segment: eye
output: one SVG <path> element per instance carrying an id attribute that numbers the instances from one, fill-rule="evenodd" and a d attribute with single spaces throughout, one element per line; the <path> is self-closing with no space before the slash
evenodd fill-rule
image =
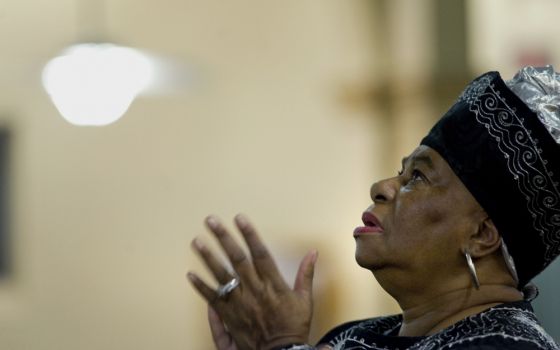
<path id="1" fill-rule="evenodd" d="M 420 170 L 414 169 L 412 172 L 409 183 L 410 182 L 420 181 L 424 179 L 424 176 Z"/>

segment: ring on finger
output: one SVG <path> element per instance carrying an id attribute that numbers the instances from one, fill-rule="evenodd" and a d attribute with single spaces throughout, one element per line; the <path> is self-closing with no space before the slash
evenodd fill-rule
<path id="1" fill-rule="evenodd" d="M 234 276 L 231 280 L 224 284 L 218 286 L 217 290 L 216 290 L 218 298 L 222 298 L 226 296 L 234 290 L 239 284 L 240 283 L 238 278 Z"/>

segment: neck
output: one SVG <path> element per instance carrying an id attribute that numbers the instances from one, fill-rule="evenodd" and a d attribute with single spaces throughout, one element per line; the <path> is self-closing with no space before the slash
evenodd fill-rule
<path id="1" fill-rule="evenodd" d="M 522 299 L 522 295 L 518 290 L 511 286 L 503 285 L 482 285 L 478 291 L 472 288 L 464 288 L 451 291 L 424 299 L 407 302 L 402 300 L 398 300 L 403 310 L 403 320 L 401 328 L 399 332 L 399 336 L 420 336 L 433 334 L 467 317 L 481 312 L 487 309 L 502 303 L 517 301 Z"/>

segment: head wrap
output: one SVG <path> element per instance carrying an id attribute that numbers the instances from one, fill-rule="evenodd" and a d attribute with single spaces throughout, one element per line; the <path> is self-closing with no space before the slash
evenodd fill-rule
<path id="1" fill-rule="evenodd" d="M 503 249 L 506 260 L 513 258 L 508 267 L 516 269 L 520 288 L 524 286 L 554 260 L 560 253 L 560 78 L 550 66 L 543 68 L 525 67 L 508 83 L 502 80 L 498 72 L 489 72 L 482 75 L 469 84 L 454 105 L 435 125 L 421 143 L 432 148 L 440 154 L 494 222 L 505 243 Z"/>

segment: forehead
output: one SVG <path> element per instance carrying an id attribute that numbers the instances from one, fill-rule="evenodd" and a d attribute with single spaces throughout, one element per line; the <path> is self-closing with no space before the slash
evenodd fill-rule
<path id="1" fill-rule="evenodd" d="M 459 179 L 446 161 L 438 152 L 425 145 L 419 145 L 409 156 L 403 157 L 402 162 L 403 167 L 415 164 L 421 164 L 440 177 L 446 178 L 460 182 Z"/>
<path id="2" fill-rule="evenodd" d="M 409 155 L 404 157 L 402 160 L 403 165 L 410 163 L 419 162 L 423 162 L 432 167 L 434 167 L 437 165 L 442 165 L 441 162 L 447 164 L 443 158 L 434 150 L 429 147 L 424 145 L 420 145 Z"/>

